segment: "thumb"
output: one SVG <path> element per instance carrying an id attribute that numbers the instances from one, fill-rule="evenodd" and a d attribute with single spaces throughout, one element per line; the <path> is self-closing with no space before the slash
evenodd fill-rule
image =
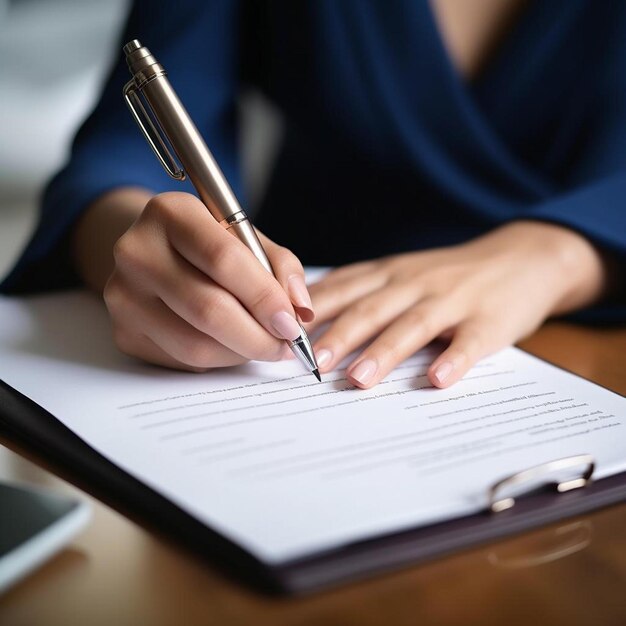
<path id="1" fill-rule="evenodd" d="M 277 244 L 257 230 L 257 233 L 274 271 L 276 278 L 288 295 L 299 317 L 305 323 L 311 322 L 315 317 L 310 296 L 306 285 L 303 267 L 299 260 L 290 250 Z"/>

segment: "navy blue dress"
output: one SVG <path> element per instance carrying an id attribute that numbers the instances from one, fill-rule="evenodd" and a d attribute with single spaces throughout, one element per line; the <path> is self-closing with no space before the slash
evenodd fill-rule
<path id="1" fill-rule="evenodd" d="M 255 224 L 268 235 L 294 251 L 305 264 L 336 265 L 392 253 L 460 243 L 514 219 L 530 218 L 563 224 L 579 232 L 626 263 L 626 1 L 532 0 L 480 75 L 469 83 L 458 74 L 447 52 L 427 0 L 341 0 L 281 1 L 189 0 L 173 3 L 137 0 L 131 12 L 122 40 L 139 38 L 169 71 L 171 82 L 203 134 L 240 200 L 246 205 L 238 164 L 236 103 L 239 92 L 249 84 L 263 91 L 285 115 L 285 138 Z M 142 186 L 155 192 L 193 188 L 172 182 L 160 167 L 122 102 L 121 87 L 130 78 L 121 54 L 97 106 L 76 135 L 68 165 L 50 182 L 43 199 L 40 223 L 20 261 L 4 283 L 4 291 L 15 293 L 72 286 L 79 281 L 68 258 L 68 233 L 81 211 L 106 190 L 125 185 Z M 626 319 L 624 297 L 586 312 L 603 321 Z M 297 237 L 291 217 L 294 213 L 307 238 Z"/>

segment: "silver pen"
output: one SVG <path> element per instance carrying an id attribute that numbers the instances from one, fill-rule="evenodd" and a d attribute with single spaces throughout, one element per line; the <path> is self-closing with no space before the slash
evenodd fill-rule
<path id="1" fill-rule="evenodd" d="M 267 271 L 274 274 L 272 267 L 252 225 L 239 203 L 203 139 L 168 81 L 165 71 L 146 47 L 142 46 L 138 40 L 131 40 L 123 49 L 132 78 L 123 88 L 124 98 L 134 118 L 160 162 L 171 177 L 181 182 L 188 176 L 202 201 L 216 220 L 250 249 Z M 287 342 L 294 354 L 317 379 L 321 379 L 313 350 L 306 332 L 302 327 L 301 335 L 294 340 Z M 181 168 L 171 154 L 157 126 L 162 130 L 181 163 Z M 145 101 L 158 124 L 154 124 L 144 105 Z"/>

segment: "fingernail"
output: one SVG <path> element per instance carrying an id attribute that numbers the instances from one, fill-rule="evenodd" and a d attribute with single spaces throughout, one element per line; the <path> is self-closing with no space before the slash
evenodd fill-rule
<path id="1" fill-rule="evenodd" d="M 316 359 L 318 366 L 323 368 L 331 362 L 332 358 L 332 352 L 327 349 L 321 349 L 315 352 Z"/>
<path id="2" fill-rule="evenodd" d="M 443 384 L 449 376 L 453 370 L 453 364 L 449 362 L 442 362 L 435 370 L 433 374 L 434 377 L 439 384 Z"/>
<path id="3" fill-rule="evenodd" d="M 288 278 L 288 287 L 290 296 L 294 305 L 300 308 L 307 309 L 312 315 L 313 313 L 312 302 L 303 278 L 299 275 L 295 274 Z"/>
<path id="4" fill-rule="evenodd" d="M 348 375 L 360 384 L 364 385 L 368 384 L 372 379 L 377 369 L 377 365 L 375 361 L 371 359 L 367 359 L 360 362 Z"/>
<path id="5" fill-rule="evenodd" d="M 302 330 L 295 318 L 285 311 L 282 311 L 275 314 L 271 317 L 271 323 L 273 327 L 280 336 L 290 341 L 297 339 L 301 335 Z"/>

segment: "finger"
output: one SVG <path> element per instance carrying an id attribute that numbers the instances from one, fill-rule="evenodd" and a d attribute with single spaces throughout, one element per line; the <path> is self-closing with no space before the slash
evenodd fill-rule
<path id="1" fill-rule="evenodd" d="M 316 342 L 314 348 L 320 370 L 324 372 L 331 370 L 345 357 L 367 341 L 378 334 L 403 312 L 416 303 L 419 296 L 416 289 L 409 289 L 404 285 L 390 285 L 358 300 L 341 313 L 326 332 Z"/>
<path id="2" fill-rule="evenodd" d="M 118 333 L 116 340 L 119 349 L 129 356 L 140 359 L 145 362 L 164 367 L 174 369 L 199 373 L 207 371 L 208 368 L 197 368 L 178 361 L 164 351 L 145 335 L 138 335 L 134 333 L 126 335 L 122 333 Z"/>
<path id="3" fill-rule="evenodd" d="M 486 356 L 508 344 L 505 337 L 494 331 L 494 323 L 486 318 L 474 318 L 461 323 L 455 331 L 451 343 L 432 364 L 428 371 L 428 376 L 433 385 L 440 388 L 448 387 L 462 378 L 473 365 Z"/>
<path id="4" fill-rule="evenodd" d="M 384 378 L 394 367 L 430 342 L 446 329 L 458 322 L 459 310 L 445 300 L 432 298 L 422 301 L 403 314 L 375 339 L 347 369 L 347 378 L 355 385 L 361 388 L 370 388 Z"/>
<path id="5" fill-rule="evenodd" d="M 192 367 L 202 369 L 220 367 L 227 367 L 244 363 L 249 359 L 230 350 L 212 338 L 202 333 L 171 312 L 164 304 L 159 301 L 155 300 L 154 307 L 150 310 L 145 311 L 145 334 L 159 347 L 178 361 Z"/>
<path id="6" fill-rule="evenodd" d="M 324 274 L 315 284 L 323 281 L 327 285 L 340 283 L 365 274 L 371 273 L 377 265 L 377 261 L 363 261 L 339 267 L 331 270 Z"/>
<path id="7" fill-rule="evenodd" d="M 177 251 L 193 265 L 235 296 L 265 329 L 276 337 L 293 340 L 301 336 L 301 328 L 295 317 L 294 309 L 286 293 L 274 276 L 267 271 L 244 244 L 218 224 L 199 200 L 190 194 L 166 193 L 154 197 L 147 205 L 145 211 L 164 227 L 167 238 Z"/>
<path id="8" fill-rule="evenodd" d="M 164 352 L 179 363 L 196 368 L 220 367 L 233 365 L 245 362 L 246 358 L 232 351 L 198 330 L 179 317 L 157 298 L 138 301 L 123 287 L 118 284 L 107 287 L 106 302 L 112 318 L 114 327 L 114 336 L 117 346 L 125 353 L 143 358 L 143 355 L 135 351 L 141 346 L 136 337 L 146 336 Z"/>
<path id="9" fill-rule="evenodd" d="M 217 342 L 248 359 L 257 360 L 277 360 L 284 352 L 285 342 L 271 334 L 247 311 L 235 297 L 189 263 L 174 250 L 170 249 L 157 260 L 153 269 L 153 274 L 149 279 L 152 289 L 173 312 L 204 334 L 214 338 Z"/>
<path id="10" fill-rule="evenodd" d="M 274 271 L 276 278 L 290 298 L 293 305 L 303 322 L 311 322 L 315 316 L 311 299 L 306 283 L 303 266 L 296 256 L 288 249 L 277 244 L 261 233 L 257 233 Z"/>
<path id="11" fill-rule="evenodd" d="M 310 325 L 312 329 L 336 317 L 345 309 L 360 299 L 384 287 L 387 282 L 387 277 L 381 272 L 370 272 L 355 275 L 342 281 L 328 281 L 324 279 L 310 286 L 310 291 L 316 315 L 314 324 Z"/>

